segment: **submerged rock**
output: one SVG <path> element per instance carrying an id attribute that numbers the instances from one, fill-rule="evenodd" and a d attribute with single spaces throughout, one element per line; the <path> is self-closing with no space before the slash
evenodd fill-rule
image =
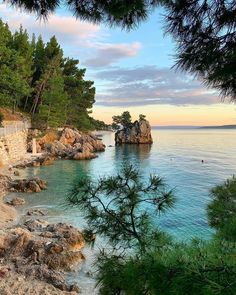
<path id="1" fill-rule="evenodd" d="M 153 142 L 151 134 L 151 127 L 148 121 L 146 120 L 139 120 L 141 121 L 136 121 L 129 126 L 117 131 L 115 135 L 115 140 L 116 144 L 152 144 Z"/>
<path id="2" fill-rule="evenodd" d="M 17 206 L 25 204 L 25 200 L 21 198 L 17 197 L 15 198 L 14 198 L 10 201 L 9 201 L 6 203 L 13 206 Z"/>

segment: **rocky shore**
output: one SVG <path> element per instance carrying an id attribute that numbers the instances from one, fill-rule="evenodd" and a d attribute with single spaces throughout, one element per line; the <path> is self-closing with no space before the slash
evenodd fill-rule
<path id="1" fill-rule="evenodd" d="M 40 219 L 45 213 L 40 210 L 29 210 L 20 222 L 17 218 L 17 212 L 14 206 L 20 206 L 24 200 L 20 198 L 14 198 L 5 205 L 3 195 L 10 191 L 19 192 L 39 192 L 39 190 L 46 189 L 46 182 L 38 178 L 28 179 L 14 179 L 8 175 L 0 175 L 0 223 L 1 227 L 0 234 L 0 295 L 38 294 L 43 295 L 50 294 L 78 294 L 80 288 L 75 284 L 68 284 L 65 279 L 66 272 L 71 270 L 86 259 L 81 251 L 85 244 L 82 233 L 77 229 L 69 225 L 61 223 L 55 224 L 48 224 L 44 219 Z M 13 175 L 15 171 L 10 171 Z"/>
<path id="2" fill-rule="evenodd" d="M 57 159 L 89 160 L 97 157 L 97 152 L 101 152 L 105 150 L 105 146 L 100 139 L 93 135 L 84 133 L 72 128 L 65 128 L 60 131 L 51 130 L 44 133 L 38 130 L 29 130 L 28 137 L 28 152 L 31 153 L 26 155 L 25 159 L 5 167 L 1 167 L 0 173 L 0 295 L 23 295 L 27 294 L 42 295 L 56 295 L 78 294 L 80 288 L 75 284 L 69 284 L 65 278 L 67 272 L 77 267 L 83 262 L 85 258 L 82 252 L 85 242 L 82 233 L 77 229 L 69 225 L 61 223 L 57 224 L 48 224 L 44 219 L 45 212 L 38 210 L 29 210 L 23 218 L 19 219 L 16 208 L 26 202 L 22 197 L 17 196 L 5 202 L 4 197 L 8 192 L 37 193 L 47 188 L 47 182 L 38 178 L 21 179 L 21 169 L 32 166 L 34 167 L 50 165 Z M 33 144 L 33 139 L 36 139 L 37 154 L 32 156 Z"/>
<path id="3" fill-rule="evenodd" d="M 65 128 L 61 131 L 50 130 L 43 136 L 42 132 L 36 129 L 29 132 L 28 139 L 28 152 L 32 152 L 33 148 L 33 138 L 36 138 L 36 147 L 37 153 L 45 153 L 52 157 L 66 159 L 81 160 L 85 160 L 92 159 L 97 157 L 97 152 L 101 152 L 105 151 L 105 146 L 99 138 L 90 133 L 85 133 L 81 132 L 74 128 Z"/>

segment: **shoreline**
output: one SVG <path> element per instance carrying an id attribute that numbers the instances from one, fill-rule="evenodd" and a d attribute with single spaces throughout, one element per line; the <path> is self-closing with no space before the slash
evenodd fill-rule
<path id="1" fill-rule="evenodd" d="M 8 189 L 8 183 L 10 179 L 15 180 L 20 179 L 20 176 L 13 173 L 19 169 L 14 166 L 29 164 L 33 162 L 40 155 L 32 155 L 28 155 L 19 161 L 4 166 L 0 168 L 0 258 L 1 256 L 0 265 L 0 294 L 7 295 L 22 295 L 26 294 L 33 295 L 76 295 L 79 291 L 73 288 L 73 285 L 66 285 L 66 277 L 63 269 L 57 271 L 58 276 L 64 277 L 61 282 L 64 282 L 65 288 L 61 289 L 51 282 L 47 282 L 46 279 L 40 278 L 36 276 L 26 275 L 23 273 L 16 271 L 16 268 L 10 259 L 2 255 L 6 250 L 4 248 L 9 237 L 16 234 L 17 232 L 19 241 L 24 235 L 25 225 L 20 223 L 20 213 L 16 206 L 9 205 L 5 203 L 4 199 L 10 191 Z M 30 240 L 37 241 L 40 235 L 37 229 L 31 233 Z M 25 213 L 24 216 L 31 217 L 31 220 L 37 221 L 38 216 L 28 216 Z M 72 250 L 71 255 L 76 256 L 76 253 L 83 253 L 81 252 L 73 252 L 76 250 Z M 47 224 L 51 226 L 57 226 L 58 224 Z M 64 227 L 70 227 L 69 225 L 63 224 Z M 39 265 L 43 267 L 43 265 L 39 261 Z M 51 243 L 55 243 L 52 239 Z M 14 251 L 15 244 L 13 247 Z"/>

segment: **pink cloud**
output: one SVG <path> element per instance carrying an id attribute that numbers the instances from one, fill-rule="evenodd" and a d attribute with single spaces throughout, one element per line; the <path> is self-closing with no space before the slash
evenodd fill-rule
<path id="1" fill-rule="evenodd" d="M 69 40 L 69 39 L 73 39 L 75 42 L 80 39 L 87 39 L 95 37 L 100 30 L 99 26 L 87 22 L 83 22 L 75 19 L 75 17 L 67 16 L 61 16 L 56 14 L 49 16 L 47 21 L 37 19 L 34 15 L 27 13 L 23 13 L 19 10 L 14 9 L 4 4 L 0 4 L 0 15 L 3 21 L 7 22 L 11 30 L 17 30 L 21 24 L 31 33 L 41 34 L 46 37 L 49 37 L 53 35 Z"/>
<path id="2" fill-rule="evenodd" d="M 120 44 L 100 44 L 96 45 L 97 49 L 97 50 L 94 57 L 86 60 L 85 65 L 95 67 L 102 67 L 110 65 L 116 62 L 121 59 L 126 58 L 133 57 L 137 55 L 141 46 L 142 45 L 138 42 L 133 42 L 135 43 L 127 44 L 129 43 L 125 44 L 124 43 Z"/>

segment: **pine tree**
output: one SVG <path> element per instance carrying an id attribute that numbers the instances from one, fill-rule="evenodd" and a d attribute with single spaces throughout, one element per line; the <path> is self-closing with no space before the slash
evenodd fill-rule
<path id="1" fill-rule="evenodd" d="M 23 64 L 25 61 L 18 50 L 14 48 L 14 40 L 9 29 L 7 25 L 0 20 L 0 82 L 0 90 L 1 88 L 0 97 L 0 101 L 1 105 L 6 105 L 12 107 L 12 111 L 15 111 L 16 107 L 20 105 L 22 99 L 26 96 L 30 94 L 30 88 L 24 76 L 25 73 Z"/>
<path id="2" fill-rule="evenodd" d="M 64 82 L 63 78 L 61 74 L 56 74 L 48 80 L 48 88 L 44 91 L 42 99 L 43 99 L 43 102 L 39 109 L 39 116 L 46 128 L 50 127 L 53 128 L 61 126 L 65 123 L 66 117 L 66 109 L 67 101 L 68 97 L 66 92 L 64 90 Z"/>
<path id="3" fill-rule="evenodd" d="M 95 88 L 92 81 L 84 81 L 85 69 L 79 69 L 78 66 L 79 61 L 72 59 L 66 59 L 64 63 L 63 72 L 65 80 L 65 90 L 67 91 L 69 100 L 68 102 L 67 123 L 74 125 L 81 128 L 89 129 L 93 127 L 89 115 L 91 109 L 95 100 Z"/>

